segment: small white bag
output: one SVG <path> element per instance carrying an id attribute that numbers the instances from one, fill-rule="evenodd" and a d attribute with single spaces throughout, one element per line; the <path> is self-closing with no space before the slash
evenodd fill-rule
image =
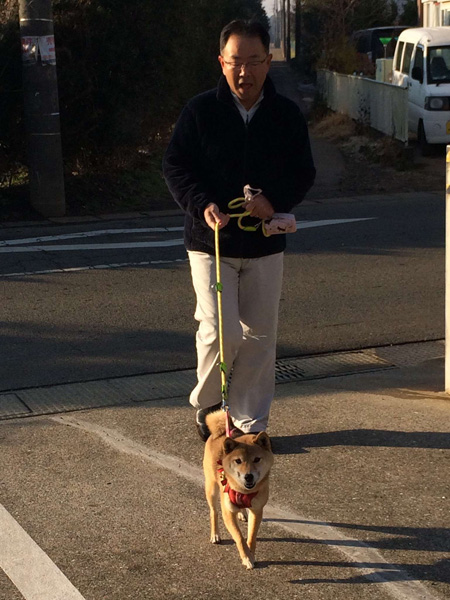
<path id="1" fill-rule="evenodd" d="M 271 219 L 265 220 L 264 223 L 265 233 L 267 236 L 275 234 L 290 233 L 295 233 L 297 229 L 296 219 L 294 215 L 290 213 L 274 213 Z"/>
<path id="2" fill-rule="evenodd" d="M 263 222 L 264 234 L 268 236 L 275 234 L 295 233 L 297 230 L 296 220 L 294 215 L 290 213 L 274 213 L 271 219 L 268 219 Z M 253 197 L 262 193 L 262 189 L 257 189 L 251 188 L 248 184 L 244 186 L 244 192 L 245 202 L 249 202 Z"/>

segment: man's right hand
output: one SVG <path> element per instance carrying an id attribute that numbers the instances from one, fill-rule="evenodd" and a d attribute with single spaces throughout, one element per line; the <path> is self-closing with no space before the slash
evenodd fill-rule
<path id="1" fill-rule="evenodd" d="M 217 205 L 211 202 L 204 211 L 204 217 L 207 224 L 211 229 L 215 230 L 216 224 L 219 223 L 219 229 L 221 229 L 227 225 L 230 219 L 229 215 L 221 213 Z"/>

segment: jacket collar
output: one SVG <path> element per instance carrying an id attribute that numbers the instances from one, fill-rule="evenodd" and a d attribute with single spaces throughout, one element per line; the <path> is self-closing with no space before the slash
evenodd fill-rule
<path id="1" fill-rule="evenodd" d="M 217 88 L 217 93 L 216 95 L 218 100 L 230 105 L 234 107 L 234 103 L 231 91 L 225 77 L 222 75 L 219 80 Z M 269 76 L 267 76 L 263 87 L 264 95 L 262 105 L 267 104 L 272 101 L 276 94 L 276 90 L 274 85 L 272 81 Z"/>

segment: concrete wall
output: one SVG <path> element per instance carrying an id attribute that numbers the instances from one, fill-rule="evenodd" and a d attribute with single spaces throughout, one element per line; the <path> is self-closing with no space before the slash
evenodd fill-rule
<path id="1" fill-rule="evenodd" d="M 393 137 L 403 142 L 408 142 L 408 89 L 397 86 L 361 77 L 340 74 L 325 70 L 320 70 L 317 75 L 318 87 L 319 92 L 329 108 L 334 111 L 344 114 L 385 134 Z"/>

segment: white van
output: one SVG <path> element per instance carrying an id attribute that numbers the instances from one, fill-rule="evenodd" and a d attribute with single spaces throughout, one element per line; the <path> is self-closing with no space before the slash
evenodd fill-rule
<path id="1" fill-rule="evenodd" d="M 392 83 L 404 87 L 408 87 L 408 114 L 409 130 L 417 135 L 423 154 L 429 153 L 431 144 L 450 144 L 450 26 L 429 28 L 410 28 L 402 32 L 399 36 L 394 57 L 392 77 Z"/>

